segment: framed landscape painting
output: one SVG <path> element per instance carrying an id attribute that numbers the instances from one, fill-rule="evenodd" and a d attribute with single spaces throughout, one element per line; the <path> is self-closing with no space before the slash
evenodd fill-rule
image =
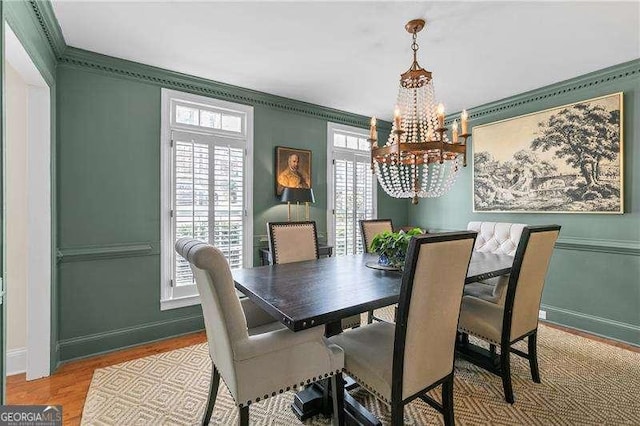
<path id="1" fill-rule="evenodd" d="M 620 92 L 497 122 L 473 127 L 473 200 L 474 212 L 606 213 L 619 214 L 624 213 L 623 198 L 623 94 Z"/>

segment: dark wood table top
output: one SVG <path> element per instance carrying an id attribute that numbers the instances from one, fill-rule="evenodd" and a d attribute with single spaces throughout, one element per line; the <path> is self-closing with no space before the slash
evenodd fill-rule
<path id="1" fill-rule="evenodd" d="M 293 331 L 297 331 L 338 321 L 342 318 L 397 303 L 400 291 L 402 273 L 397 271 L 385 271 L 366 267 L 364 263 L 377 262 L 377 255 L 356 255 L 325 258 L 309 261 L 242 269 L 232 271 L 237 289 Z M 469 267 L 466 283 L 474 282 L 509 273 L 513 260 L 511 256 L 474 252 Z"/>

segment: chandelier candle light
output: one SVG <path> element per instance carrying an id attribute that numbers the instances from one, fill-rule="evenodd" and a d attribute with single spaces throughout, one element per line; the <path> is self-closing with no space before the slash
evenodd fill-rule
<path id="1" fill-rule="evenodd" d="M 446 193 L 455 181 L 462 165 L 466 168 L 466 149 L 467 139 L 471 136 L 468 132 L 468 114 L 464 109 L 460 117 L 461 134 L 458 134 L 458 121 L 453 122 L 450 141 L 447 133 L 448 129 L 444 126 L 445 118 L 444 104 L 435 105 L 435 98 L 431 72 L 420 67 L 417 61 L 417 33 L 425 27 L 425 20 L 417 19 L 407 23 L 405 29 L 413 35 L 413 62 L 409 70 L 401 75 L 400 85 L 391 132 L 385 146 L 378 146 L 377 139 L 376 117 L 371 118 L 370 136 L 372 168 L 385 192 L 394 198 L 411 198 L 413 204 L 418 204 L 418 198 L 437 197 Z"/>

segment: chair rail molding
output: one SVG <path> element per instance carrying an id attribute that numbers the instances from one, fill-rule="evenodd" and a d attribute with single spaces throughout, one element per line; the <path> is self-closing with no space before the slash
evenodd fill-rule
<path id="1" fill-rule="evenodd" d="M 583 251 L 600 252 L 614 254 L 618 254 L 638 256 L 640 255 L 640 242 L 636 241 L 611 240 L 605 239 L 592 239 L 573 237 L 565 237 L 557 240 L 555 247 L 558 249 Z"/>
<path id="2" fill-rule="evenodd" d="M 137 243 L 119 244 L 92 246 L 75 247 L 67 248 L 59 248 L 57 252 L 57 258 L 59 263 L 80 261 L 101 260 L 117 258 L 138 256 L 159 255 L 159 242 L 150 242 L 146 243 Z"/>

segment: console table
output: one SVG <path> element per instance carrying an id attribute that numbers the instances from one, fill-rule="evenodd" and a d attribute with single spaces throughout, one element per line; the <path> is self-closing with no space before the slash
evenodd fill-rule
<path id="1" fill-rule="evenodd" d="M 269 247 L 263 247 L 259 249 L 260 262 L 262 267 L 263 266 L 272 264 L 272 260 L 271 253 Z M 322 244 L 318 244 L 318 253 L 320 257 L 331 257 L 333 252 L 333 246 L 326 245 Z"/>

